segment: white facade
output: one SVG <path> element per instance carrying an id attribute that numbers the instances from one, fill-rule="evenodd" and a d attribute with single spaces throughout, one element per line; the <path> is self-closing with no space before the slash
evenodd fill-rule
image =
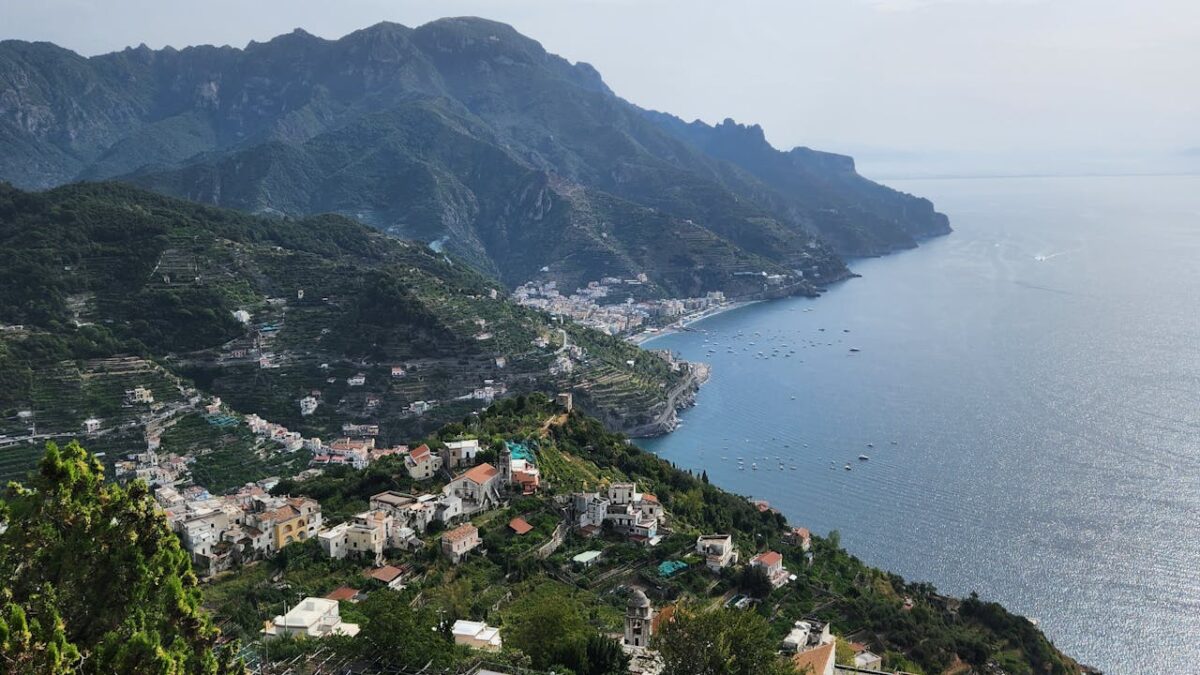
<path id="1" fill-rule="evenodd" d="M 468 440 L 451 441 L 445 442 L 447 453 L 447 465 L 452 468 L 467 464 L 474 464 L 480 449 L 479 441 L 476 439 L 466 439 Z"/>
<path id="2" fill-rule="evenodd" d="M 456 644 L 465 646 L 475 649 L 494 652 L 500 651 L 502 647 L 502 639 L 498 628 L 490 626 L 483 622 L 456 620 L 451 630 Z"/>
<path id="3" fill-rule="evenodd" d="M 695 549 L 697 553 L 705 557 L 706 565 L 711 571 L 717 572 L 738 562 L 738 555 L 730 535 L 704 535 L 697 538 Z"/>
<path id="4" fill-rule="evenodd" d="M 292 636 L 321 637 L 332 635 L 342 635 L 355 636 L 359 631 L 359 626 L 355 624 L 343 623 L 340 618 L 338 602 L 323 598 L 307 597 L 286 614 L 275 618 L 269 622 L 263 632 L 266 637 Z"/>

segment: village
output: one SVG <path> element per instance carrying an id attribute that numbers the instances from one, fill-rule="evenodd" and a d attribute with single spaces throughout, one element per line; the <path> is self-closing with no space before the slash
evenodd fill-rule
<path id="1" fill-rule="evenodd" d="M 628 336 L 640 330 L 659 327 L 676 321 L 692 319 L 728 305 L 724 292 L 712 291 L 701 297 L 674 299 L 647 299 L 636 302 L 632 296 L 649 281 L 644 273 L 635 278 L 625 279 L 606 277 L 598 281 L 593 281 L 567 295 L 563 295 L 555 281 L 528 282 L 515 290 L 512 297 L 518 304 L 542 310 L 552 315 L 567 318 L 581 325 L 596 329 L 609 335 Z M 623 300 L 616 299 L 622 295 L 628 296 Z"/>
<path id="2" fill-rule="evenodd" d="M 678 531 L 659 498 L 634 482 L 602 482 L 589 489 L 562 492 L 547 481 L 539 464 L 544 456 L 536 439 L 512 439 L 488 446 L 475 437 L 377 449 L 374 425 L 346 425 L 346 436 L 325 444 L 248 414 L 242 421 L 253 433 L 278 445 L 281 453 L 310 448 L 313 466 L 290 478 L 293 484 L 319 478 L 330 465 L 360 470 L 384 462 L 412 491 L 387 490 L 369 495 L 367 508 L 329 523 L 317 499 L 275 493 L 283 478 L 267 478 L 215 497 L 199 485 L 180 487 L 172 483 L 184 472 L 171 461 L 159 461 L 155 471 L 136 473 L 153 484 L 155 497 L 202 578 L 218 580 L 231 571 L 272 559 L 287 547 L 316 540 L 320 557 L 362 564 L 361 583 L 346 583 L 321 596 L 304 597 L 263 624 L 261 639 L 357 635 L 360 626 L 340 619 L 341 603 L 356 603 L 372 592 L 401 591 L 434 568 L 463 566 L 498 541 L 496 529 L 513 542 L 519 557 L 562 560 L 560 575 L 564 580 L 618 581 L 626 597 L 623 634 L 614 634 L 630 658 L 630 673 L 658 674 L 663 667 L 653 648 L 653 637 L 674 611 L 673 601 L 657 606 L 649 597 L 663 592 L 655 588 L 691 569 L 710 578 L 709 584 L 752 572 L 766 583 L 765 594 L 797 581 L 782 552 L 741 550 L 730 533 L 687 533 Z M 835 665 L 835 638 L 828 623 L 807 616 L 790 624 L 778 650 L 814 674 L 880 672 L 881 658 L 854 642 L 853 665 Z M 480 616 L 457 619 L 450 628 L 456 643 L 489 654 L 503 650 L 504 628 Z M 799 557 L 797 564 L 812 564 L 812 540 L 808 530 L 795 527 L 785 539 Z M 762 600 L 731 589 L 718 598 L 726 607 L 745 611 Z M 555 404 L 568 415 L 572 407 L 571 394 L 559 394 Z M 629 551 L 661 549 L 650 558 L 630 556 Z M 208 404 L 210 415 L 225 415 L 218 400 Z M 771 510 L 765 502 L 753 503 L 758 512 Z M 529 512 L 514 516 L 514 505 Z"/>

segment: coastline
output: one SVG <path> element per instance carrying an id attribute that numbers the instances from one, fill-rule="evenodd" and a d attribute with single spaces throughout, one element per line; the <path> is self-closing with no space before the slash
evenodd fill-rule
<path id="1" fill-rule="evenodd" d="M 735 309 L 765 301 L 765 299 L 733 301 L 690 315 L 685 316 L 672 323 L 662 327 L 644 330 L 626 337 L 627 342 L 640 346 L 657 338 L 677 333 L 687 329 L 691 325 Z"/>

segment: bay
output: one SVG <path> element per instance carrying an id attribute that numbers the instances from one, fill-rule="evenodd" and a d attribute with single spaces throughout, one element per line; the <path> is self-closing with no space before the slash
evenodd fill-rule
<path id="1" fill-rule="evenodd" d="M 735 492 L 768 500 L 793 522 L 823 533 L 837 529 L 846 548 L 868 562 L 957 595 L 975 591 L 1039 622 L 1056 644 L 1080 660 L 1112 673 L 1192 672 L 1200 654 L 1200 416 L 1200 176 L 896 180 L 893 187 L 931 198 L 957 231 L 914 250 L 851 263 L 862 277 L 838 284 L 820 299 L 787 299 L 735 309 L 646 344 L 712 364 L 713 374 L 677 432 L 638 443 L 683 467 L 707 471 L 712 481 Z"/>

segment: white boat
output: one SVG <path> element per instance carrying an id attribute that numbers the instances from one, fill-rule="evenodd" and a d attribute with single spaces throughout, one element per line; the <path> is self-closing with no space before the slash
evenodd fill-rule
<path id="1" fill-rule="evenodd" d="M 861 461 L 869 461 L 870 457 L 864 454 L 860 454 L 857 458 Z"/>
<path id="2" fill-rule="evenodd" d="M 757 470 L 757 465 L 756 463 L 752 463 L 751 467 L 753 471 L 754 470 Z"/>
<path id="3" fill-rule="evenodd" d="M 846 464 L 844 467 L 844 470 L 849 471 L 853 470 L 852 469 L 850 464 Z"/>

